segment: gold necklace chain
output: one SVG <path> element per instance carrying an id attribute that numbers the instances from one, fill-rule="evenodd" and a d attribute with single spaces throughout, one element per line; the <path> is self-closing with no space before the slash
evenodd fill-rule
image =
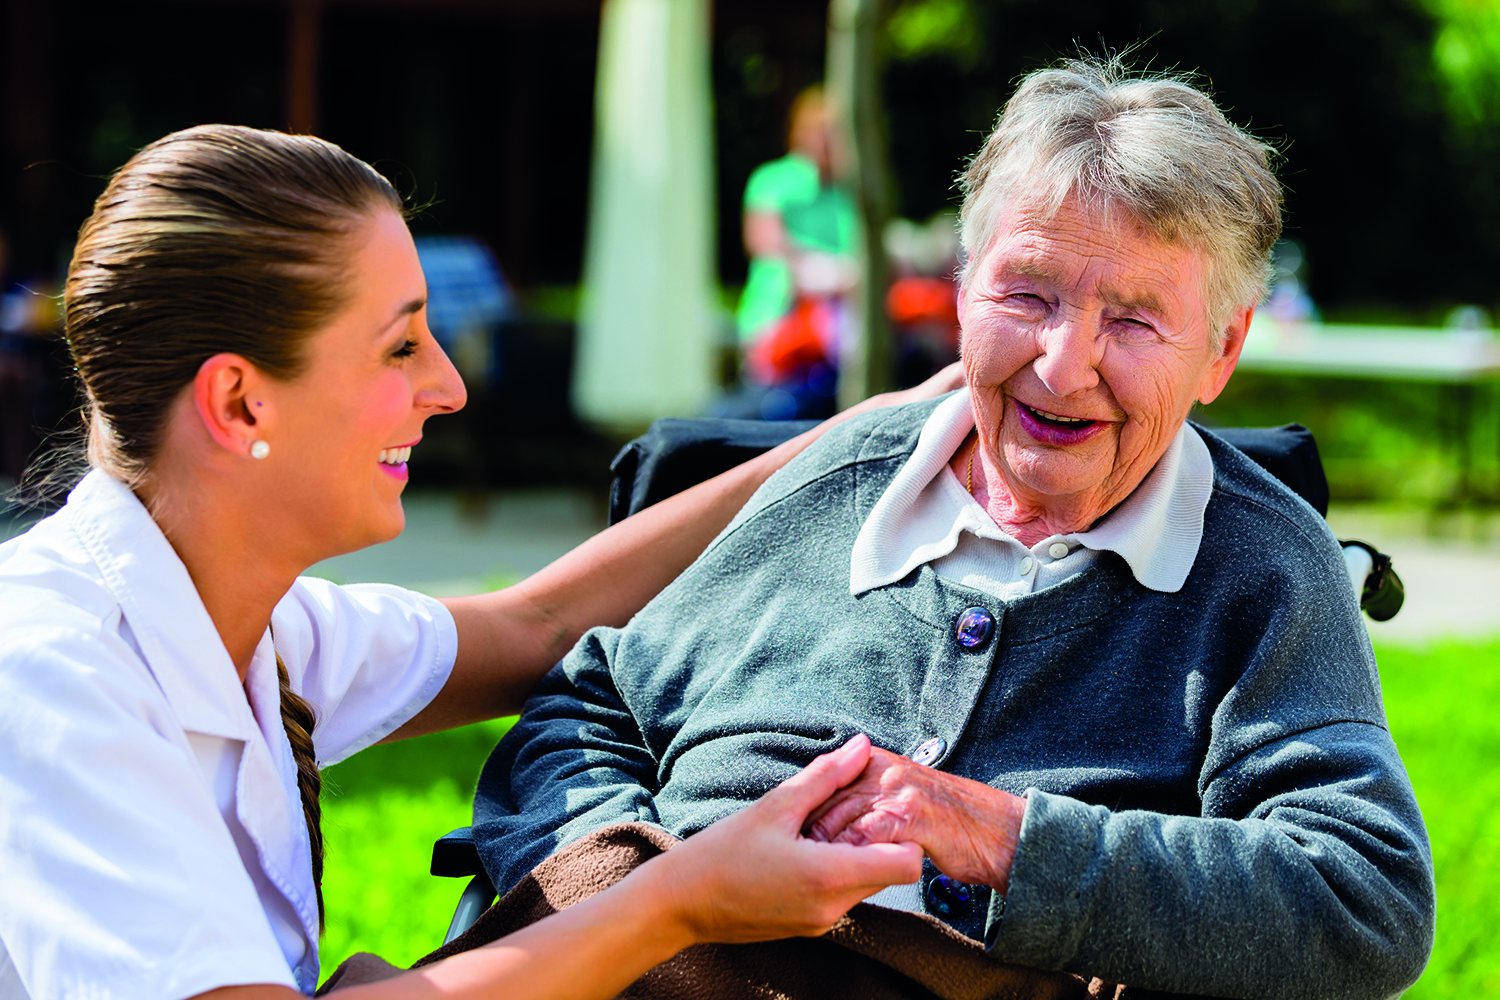
<path id="1" fill-rule="evenodd" d="M 974 455 L 977 448 L 979 438 L 976 431 L 973 444 L 971 447 L 967 465 L 966 487 L 969 493 L 973 494 L 973 469 Z"/>

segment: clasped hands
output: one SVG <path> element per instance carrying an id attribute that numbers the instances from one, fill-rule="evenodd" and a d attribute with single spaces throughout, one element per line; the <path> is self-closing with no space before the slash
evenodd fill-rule
<path id="1" fill-rule="evenodd" d="M 888 885 L 912 883 L 920 878 L 924 853 L 949 877 L 1005 891 L 1026 800 L 975 781 L 934 770 L 877 747 L 861 734 L 811 764 L 748 807 L 722 819 L 637 869 L 613 891 L 636 892 L 642 898 L 630 904 L 635 911 L 654 914 L 650 920 L 674 949 L 702 942 L 740 943 L 823 933 L 855 904 Z"/>
<path id="2" fill-rule="evenodd" d="M 974 780 L 930 768 L 878 747 L 871 747 L 867 764 L 855 781 L 839 789 L 809 815 L 802 833 L 816 842 L 857 845 L 916 842 L 942 873 L 962 882 L 986 885 L 1005 893 L 1027 800 Z"/>

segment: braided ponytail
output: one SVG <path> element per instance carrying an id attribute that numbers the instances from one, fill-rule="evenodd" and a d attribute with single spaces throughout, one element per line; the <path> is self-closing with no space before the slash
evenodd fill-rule
<path id="1" fill-rule="evenodd" d="M 308 833 L 318 908 L 320 933 L 324 927 L 324 904 L 321 884 L 323 872 L 324 844 L 321 829 L 321 806 L 319 800 L 322 779 L 316 763 L 315 750 L 311 736 L 316 720 L 311 705 L 291 689 L 288 670 L 278 653 L 276 659 L 280 692 L 280 712 L 297 767 L 297 782 Z"/>

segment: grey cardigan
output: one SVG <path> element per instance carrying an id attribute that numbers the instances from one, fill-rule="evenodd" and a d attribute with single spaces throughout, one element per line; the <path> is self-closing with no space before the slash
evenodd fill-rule
<path id="1" fill-rule="evenodd" d="M 1412 790 L 1385 724 L 1376 666 L 1334 538 L 1318 514 L 1229 445 L 1203 430 L 1216 470 L 1198 560 L 1180 593 L 1148 591 L 1112 552 L 1060 585 L 1007 602 L 941 579 L 926 565 L 895 584 L 851 598 L 848 583 L 851 543 L 869 511 L 914 447 L 933 402 L 871 413 L 840 426 L 770 479 L 705 553 L 623 629 L 595 628 L 538 686 L 522 718 L 486 763 L 475 799 L 475 833 L 486 868 L 502 892 L 560 846 L 612 822 L 647 821 L 685 837 L 748 803 L 857 731 L 902 754 L 937 736 L 947 748 L 933 765 L 1029 797 L 1007 898 L 975 886 L 970 910 L 943 917 L 1007 961 L 1171 992 L 1247 998 L 1392 997 L 1418 978 L 1432 946 L 1434 897 L 1429 844 Z M 971 606 L 987 607 L 997 622 L 993 638 L 974 650 L 955 642 L 955 622 Z"/>

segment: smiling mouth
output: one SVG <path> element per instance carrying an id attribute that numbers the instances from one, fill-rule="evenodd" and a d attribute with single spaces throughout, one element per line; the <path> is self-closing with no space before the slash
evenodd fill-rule
<path id="1" fill-rule="evenodd" d="M 1107 426 L 1107 422 L 1093 419 L 1067 416 L 1038 409 L 1016 400 L 1020 422 L 1025 431 L 1034 439 L 1044 444 L 1059 446 L 1076 444 L 1088 439 Z"/>
<path id="2" fill-rule="evenodd" d="M 1022 403 L 1032 414 L 1044 422 L 1067 428 L 1075 428 L 1096 422 L 1088 418 L 1068 417 L 1040 410 Z"/>
<path id="3" fill-rule="evenodd" d="M 412 450 L 412 446 L 405 446 L 396 448 L 382 449 L 377 460 L 382 464 L 393 466 L 403 465 L 409 460 Z"/>

